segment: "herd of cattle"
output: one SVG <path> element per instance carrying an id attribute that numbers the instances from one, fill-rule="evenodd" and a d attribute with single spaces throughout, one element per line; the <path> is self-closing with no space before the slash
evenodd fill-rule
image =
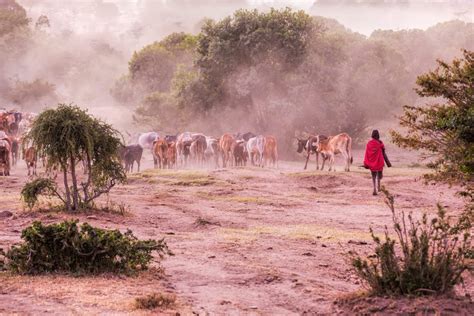
<path id="1" fill-rule="evenodd" d="M 233 134 L 227 133 L 218 138 L 207 136 L 201 133 L 186 132 L 176 135 L 168 135 L 161 137 L 157 132 L 147 132 L 139 135 L 137 144 L 125 146 L 120 150 L 120 156 L 125 166 L 126 172 L 132 172 L 134 163 L 137 162 L 137 170 L 139 171 L 142 154 L 144 149 L 150 149 L 153 156 L 154 164 L 155 168 L 170 168 L 185 167 L 191 164 L 197 167 L 202 167 L 207 166 L 212 167 L 245 166 L 249 160 L 253 165 L 262 167 L 266 165 L 278 166 L 278 154 L 277 143 L 275 137 L 271 136 L 256 135 L 250 132 Z"/>
<path id="2" fill-rule="evenodd" d="M 133 172 L 133 165 L 137 163 L 137 171 L 140 171 L 140 164 L 144 150 L 150 150 L 152 154 L 155 168 L 183 168 L 191 165 L 195 167 L 216 167 L 246 166 L 248 162 L 252 165 L 262 167 L 270 165 L 278 168 L 278 147 L 276 137 L 270 136 L 256 135 L 252 132 L 231 134 L 227 132 L 218 138 L 205 135 L 201 133 L 184 132 L 177 135 L 166 135 L 162 136 L 155 131 L 139 134 L 134 144 L 121 146 L 118 153 L 126 172 Z M 35 148 L 26 144 L 20 145 L 23 136 L 29 129 L 36 114 L 0 110 L 0 175 L 9 175 L 11 166 L 15 166 L 19 157 L 20 146 L 29 174 L 36 175 L 37 154 Z M 352 139 L 348 134 L 344 133 L 334 136 L 312 135 L 304 139 L 298 139 L 298 153 L 306 152 L 305 170 L 312 154 L 316 154 L 316 166 L 319 170 L 319 155 L 322 159 L 322 171 L 326 161 L 329 161 L 329 172 L 334 168 L 335 155 L 341 154 L 345 162 L 345 170 L 349 172 L 352 161 Z"/>
<path id="3" fill-rule="evenodd" d="M 36 115 L 33 113 L 27 113 L 15 111 L 0 110 L 0 175 L 9 176 L 11 166 L 15 166 L 19 158 L 20 144 L 21 137 L 25 134 L 31 125 Z M 36 161 L 37 159 L 35 150 L 31 146 L 23 148 L 23 156 L 28 168 L 28 174 L 32 173 L 36 174 Z"/>

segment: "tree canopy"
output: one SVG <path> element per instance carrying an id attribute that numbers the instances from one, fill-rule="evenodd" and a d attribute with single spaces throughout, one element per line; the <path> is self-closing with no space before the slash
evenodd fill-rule
<path id="1" fill-rule="evenodd" d="M 90 206 L 93 200 L 102 194 L 108 192 L 115 184 L 125 180 L 125 174 L 119 161 L 118 150 L 121 143 L 117 131 L 107 124 L 91 116 L 85 111 L 74 105 L 59 104 L 56 109 L 48 109 L 39 114 L 26 137 L 26 142 L 31 141 L 39 156 L 47 158 L 48 168 L 58 167 L 63 173 L 64 195 L 57 194 L 65 204 L 68 211 L 77 210 L 83 207 Z M 87 175 L 80 183 L 76 169 L 76 165 L 79 161 L 83 161 Z M 70 180 L 73 186 L 69 186 Z"/>
<path id="2" fill-rule="evenodd" d="M 439 66 L 435 70 L 419 76 L 417 80 L 417 93 L 422 97 L 431 98 L 436 101 L 444 101 L 444 103 L 430 104 L 424 107 L 404 106 L 404 113 L 400 118 L 400 126 L 407 128 L 407 133 L 392 132 L 393 140 L 402 147 L 422 150 L 426 153 L 426 157 L 432 158 L 430 165 L 437 173 L 429 175 L 429 179 L 460 184 L 471 187 L 474 179 L 474 51 L 463 50 L 463 58 L 453 60 L 451 64 L 442 61 L 438 61 Z"/>

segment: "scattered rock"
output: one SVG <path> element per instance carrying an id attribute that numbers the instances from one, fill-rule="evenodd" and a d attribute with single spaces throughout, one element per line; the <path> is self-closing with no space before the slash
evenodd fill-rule
<path id="1" fill-rule="evenodd" d="M 175 235 L 175 233 L 173 232 L 165 232 L 166 235 Z"/>
<path id="2" fill-rule="evenodd" d="M 224 305 L 231 304 L 231 301 L 226 300 L 222 300 L 220 303 L 220 305 Z"/>
<path id="3" fill-rule="evenodd" d="M 367 245 L 368 243 L 364 241 L 359 241 L 349 240 L 348 243 L 350 244 L 363 245 Z"/>
<path id="4" fill-rule="evenodd" d="M 214 255 L 212 255 L 207 258 L 212 259 L 216 258 L 216 256 Z"/>
<path id="5" fill-rule="evenodd" d="M 85 218 L 90 219 L 92 219 L 96 220 L 97 218 L 98 217 L 94 215 L 90 215 Z"/>
<path id="6" fill-rule="evenodd" d="M 253 309 L 258 309 L 258 307 L 256 306 L 251 306 L 248 308 Z"/>
<path id="7" fill-rule="evenodd" d="M 268 247 L 267 250 L 273 250 L 273 247 Z"/>
<path id="8" fill-rule="evenodd" d="M 305 252 L 307 253 L 304 253 L 301 255 L 306 256 L 313 256 L 313 254 L 309 252 Z"/>
<path id="9" fill-rule="evenodd" d="M 324 244 L 320 245 L 325 248 L 328 246 Z"/>
<path id="10" fill-rule="evenodd" d="M 319 264 L 320 267 L 329 267 L 329 265 L 327 264 Z"/>
<path id="11" fill-rule="evenodd" d="M 13 216 L 13 213 L 9 211 L 3 211 L 1 212 L 0 213 L 0 218 L 5 218 Z"/>

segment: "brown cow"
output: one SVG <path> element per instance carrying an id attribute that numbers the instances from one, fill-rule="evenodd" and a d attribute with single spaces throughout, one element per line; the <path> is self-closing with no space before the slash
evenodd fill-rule
<path id="1" fill-rule="evenodd" d="M 231 166 L 232 164 L 232 159 L 233 155 L 232 150 L 232 146 L 234 142 L 234 137 L 230 134 L 226 133 L 220 138 L 219 143 L 220 150 L 222 155 L 223 165 L 224 169 L 226 167 L 228 162 Z"/>
<path id="2" fill-rule="evenodd" d="M 193 135 L 193 139 L 192 143 L 190 147 L 190 152 L 191 156 L 194 160 L 197 165 L 202 166 L 205 160 L 205 152 L 207 148 L 207 141 L 205 135 L 196 133 L 194 134 Z"/>
<path id="3" fill-rule="evenodd" d="M 246 150 L 246 142 L 243 140 L 238 140 L 233 142 L 232 147 L 232 151 L 235 163 L 235 166 L 245 166 L 247 161 L 248 154 Z"/>
<path id="4" fill-rule="evenodd" d="M 167 167 L 167 161 L 168 143 L 163 139 L 159 139 L 153 142 L 153 147 L 152 151 L 154 162 L 154 166 L 155 168 L 159 167 L 161 169 Z"/>
<path id="5" fill-rule="evenodd" d="M 0 164 L 1 174 L 4 176 L 9 176 L 10 174 L 10 160 L 11 150 L 10 143 L 5 139 L 0 139 Z"/>
<path id="6" fill-rule="evenodd" d="M 23 158 L 25 161 L 27 166 L 28 172 L 28 176 L 32 175 L 36 175 L 37 157 L 37 153 L 34 147 L 28 147 L 23 153 Z"/>
<path id="7" fill-rule="evenodd" d="M 350 136 L 346 133 L 342 133 L 335 136 L 331 136 L 324 140 L 319 140 L 317 144 L 317 150 L 324 155 L 325 159 L 323 160 L 323 164 L 321 170 L 323 170 L 326 159 L 329 159 L 329 170 L 330 172 L 333 168 L 335 157 L 335 155 L 341 153 L 344 158 L 346 163 L 345 167 L 345 171 L 350 171 L 350 165 L 353 161 L 352 152 L 352 140 Z"/>
<path id="8" fill-rule="evenodd" d="M 168 143 L 167 155 L 166 156 L 168 164 L 168 168 L 173 168 L 176 164 L 177 157 L 176 150 L 176 144 L 175 142 L 172 142 Z"/>
<path id="9" fill-rule="evenodd" d="M 278 167 L 278 162 L 277 143 L 276 138 L 273 136 L 265 136 L 264 146 L 263 157 L 263 165 L 267 165 L 269 159 L 271 162 L 273 167 Z"/>

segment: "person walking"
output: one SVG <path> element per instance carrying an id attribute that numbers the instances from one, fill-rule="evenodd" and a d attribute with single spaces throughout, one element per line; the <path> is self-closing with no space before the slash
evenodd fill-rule
<path id="1" fill-rule="evenodd" d="M 381 180 L 383 176 L 383 172 L 384 164 L 388 167 L 392 166 L 385 152 L 385 147 L 383 143 L 380 139 L 380 136 L 378 130 L 372 130 L 372 139 L 367 143 L 365 152 L 364 161 L 364 168 L 370 169 L 372 177 L 373 187 L 373 195 L 377 195 L 381 188 Z"/>

